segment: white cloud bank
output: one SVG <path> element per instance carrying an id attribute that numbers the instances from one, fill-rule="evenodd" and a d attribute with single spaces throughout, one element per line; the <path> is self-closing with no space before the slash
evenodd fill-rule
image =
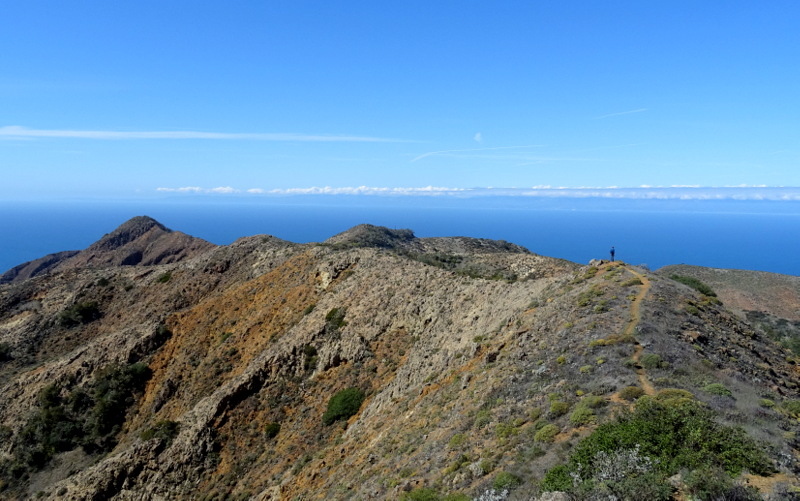
<path id="1" fill-rule="evenodd" d="M 528 188 L 455 188 L 428 186 L 424 187 L 329 187 L 285 188 L 265 189 L 261 188 L 239 189 L 231 187 L 204 188 L 192 186 L 174 188 L 160 187 L 155 191 L 168 193 L 205 194 L 297 195 L 360 195 L 383 196 L 451 196 L 460 198 L 494 196 L 512 197 L 625 199 L 632 200 L 729 200 L 800 201 L 800 187 L 733 186 L 729 187 L 673 186 L 665 187 L 642 186 L 638 187 L 563 187 L 539 186 Z"/>
<path id="2" fill-rule="evenodd" d="M 195 139 L 218 140 L 242 140 L 300 142 L 406 142 L 405 140 L 397 139 L 362 136 L 338 135 L 319 135 L 288 133 L 233 133 L 190 131 L 109 131 L 87 130 L 33 129 L 20 126 L 2 126 L 0 130 L 0 138 L 15 139 L 54 138 L 78 139 L 120 140 L 153 139 Z"/>

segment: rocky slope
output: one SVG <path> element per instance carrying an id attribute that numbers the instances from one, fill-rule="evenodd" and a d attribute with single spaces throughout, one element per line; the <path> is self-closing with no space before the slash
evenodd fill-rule
<path id="1" fill-rule="evenodd" d="M 794 321 L 800 321 L 800 277 L 757 271 L 710 268 L 686 265 L 670 265 L 657 270 L 659 274 L 669 276 L 674 274 L 694 277 L 708 284 L 728 307 L 742 312 L 749 311 L 760 311 L 782 318 Z"/>
<path id="2" fill-rule="evenodd" d="M 616 262 L 586 266 L 537 255 L 507 242 L 460 238 L 416 238 L 411 231 L 361 225 L 320 244 L 295 244 L 267 236 L 247 237 L 223 248 L 170 234 L 157 223 L 135 219 L 58 265 L 0 287 L 0 414 L 2 495 L 9 498 L 94 499 L 381 499 L 472 499 L 489 493 L 497 499 L 530 499 L 549 489 L 545 473 L 562 463 L 604 423 L 613 423 L 631 407 L 684 391 L 682 405 L 712 411 L 719 426 L 741 425 L 770 463 L 748 479 L 767 496 L 789 496 L 798 478 L 798 356 L 718 301 L 671 279 Z M 364 395 L 341 419 L 330 418 L 338 409 L 334 394 Z M 672 495 L 683 496 L 692 489 L 691 471 L 684 481 L 676 480 Z M 141 252 L 135 263 L 126 257 Z"/>

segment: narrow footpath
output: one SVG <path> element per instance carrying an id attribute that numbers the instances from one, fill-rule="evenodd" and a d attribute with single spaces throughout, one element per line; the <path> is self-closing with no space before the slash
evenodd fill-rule
<path id="1" fill-rule="evenodd" d="M 632 302 L 630 312 L 632 317 L 623 332 L 625 338 L 629 335 L 635 337 L 634 332 L 641 319 L 641 315 L 640 304 L 649 291 L 651 285 L 649 279 L 644 275 L 624 265 L 624 269 L 639 278 L 642 283 L 640 291 Z M 635 351 L 632 358 L 636 364 L 636 371 L 641 387 L 647 395 L 652 396 L 656 394 L 656 390 L 649 381 L 646 371 L 640 364 L 640 358 L 643 351 L 643 347 L 637 339 L 635 347 Z"/>

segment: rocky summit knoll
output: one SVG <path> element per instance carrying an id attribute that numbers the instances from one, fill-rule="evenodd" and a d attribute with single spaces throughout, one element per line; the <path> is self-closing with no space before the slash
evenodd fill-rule
<path id="1" fill-rule="evenodd" d="M 793 499 L 798 495 L 800 410 L 800 343 L 795 321 L 752 301 L 752 308 L 728 307 L 726 296 L 685 270 L 655 273 L 620 262 L 594 262 L 587 266 L 538 255 L 509 242 L 464 238 L 418 238 L 410 231 L 361 225 L 320 243 L 296 244 L 262 234 L 219 247 L 167 229 L 150 218 L 134 218 L 83 251 L 58 255 L 6 272 L 0 294 L 0 495 L 7 499 L 131 500 L 170 499 L 405 499 L 409 500 L 594 499 Z M 768 290 L 778 283 L 761 277 Z"/>

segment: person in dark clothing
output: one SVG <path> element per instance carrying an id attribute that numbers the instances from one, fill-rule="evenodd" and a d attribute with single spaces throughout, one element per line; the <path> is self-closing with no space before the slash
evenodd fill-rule
<path id="1" fill-rule="evenodd" d="M 615 259 L 615 250 L 614 246 L 612 246 L 610 251 L 611 261 L 613 262 Z"/>

